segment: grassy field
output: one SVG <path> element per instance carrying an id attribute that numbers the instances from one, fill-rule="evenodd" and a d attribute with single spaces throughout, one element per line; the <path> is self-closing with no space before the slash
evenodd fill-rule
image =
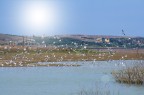
<path id="1" fill-rule="evenodd" d="M 73 64 L 69 65 L 63 64 L 48 64 L 50 65 L 44 64 L 38 64 L 41 62 L 52 62 L 69 61 L 95 61 L 112 60 L 143 60 L 144 58 L 144 50 L 142 49 L 138 50 L 124 49 L 117 49 L 111 50 L 107 49 L 103 50 L 104 49 L 99 50 L 99 49 L 94 50 L 86 49 L 71 49 L 61 48 L 51 47 L 47 48 L 33 47 L 28 47 L 16 46 L 12 47 L 8 46 L 0 46 L 0 66 L 2 67 L 6 67 L 29 66 L 78 66 L 80 65 Z"/>

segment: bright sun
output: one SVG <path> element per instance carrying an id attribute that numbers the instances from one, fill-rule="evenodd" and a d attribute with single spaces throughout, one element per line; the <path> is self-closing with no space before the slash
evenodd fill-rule
<path id="1" fill-rule="evenodd" d="M 27 11 L 25 17 L 27 24 L 37 27 L 42 26 L 44 23 L 45 25 L 48 19 L 50 24 L 50 22 L 52 22 L 51 16 L 49 16 L 50 15 L 52 15 L 50 12 L 49 15 L 48 15 L 47 11 L 48 12 L 47 10 L 42 7 L 38 8 L 39 7 L 31 7 L 33 8 L 28 8 L 30 9 L 25 11 Z"/>
<path id="2" fill-rule="evenodd" d="M 33 30 L 44 30 L 46 28 L 53 28 L 56 24 L 58 20 L 57 17 L 57 11 L 55 7 L 51 5 L 47 6 L 44 4 L 38 3 L 34 3 L 36 4 L 29 4 L 23 8 L 22 19 L 23 23 L 22 27 L 23 26 L 28 29 Z"/>

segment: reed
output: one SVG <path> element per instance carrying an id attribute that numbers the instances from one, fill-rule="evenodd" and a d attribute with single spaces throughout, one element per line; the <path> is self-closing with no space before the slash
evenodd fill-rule
<path id="1" fill-rule="evenodd" d="M 126 67 L 128 68 L 124 69 L 117 71 L 113 71 L 112 73 L 115 78 L 116 81 L 120 83 L 132 84 L 136 84 L 141 85 L 144 83 L 144 65 L 140 64 L 132 67 Z"/>
<path id="2" fill-rule="evenodd" d="M 102 88 L 98 86 L 99 87 L 96 87 L 93 89 L 88 90 L 84 89 L 78 92 L 76 95 L 119 95 L 120 94 L 119 91 L 115 90 L 117 91 L 113 90 L 109 90 L 111 89 L 107 87 L 102 87 Z"/>

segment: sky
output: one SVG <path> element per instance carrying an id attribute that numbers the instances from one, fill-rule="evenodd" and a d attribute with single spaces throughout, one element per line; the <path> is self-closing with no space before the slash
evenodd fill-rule
<path id="1" fill-rule="evenodd" d="M 0 33 L 8 34 L 21 35 L 53 35 L 74 34 L 95 35 L 106 35 L 123 36 L 122 32 L 122 28 L 123 29 L 126 35 L 129 36 L 139 36 L 144 37 L 144 0 L 0 0 Z"/>

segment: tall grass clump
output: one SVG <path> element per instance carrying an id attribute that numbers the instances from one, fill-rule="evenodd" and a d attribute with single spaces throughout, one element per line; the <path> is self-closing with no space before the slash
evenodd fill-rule
<path id="1" fill-rule="evenodd" d="M 82 91 L 77 94 L 80 95 L 119 95 L 119 93 L 117 94 L 115 94 L 110 91 L 104 91 L 98 90 L 92 91 L 82 90 Z"/>
<path id="2" fill-rule="evenodd" d="M 92 90 L 85 90 L 87 89 L 82 90 L 76 94 L 79 95 L 119 95 L 119 92 L 117 91 L 118 92 L 114 91 L 109 90 L 111 89 L 103 88 L 99 89 L 101 88 L 96 88 Z"/>
<path id="3" fill-rule="evenodd" d="M 144 83 L 144 65 L 142 64 L 138 64 L 138 65 L 131 67 L 127 67 L 124 69 L 116 71 L 113 71 L 112 73 L 116 81 L 120 83 L 132 84 L 136 84 L 141 85 Z"/>

